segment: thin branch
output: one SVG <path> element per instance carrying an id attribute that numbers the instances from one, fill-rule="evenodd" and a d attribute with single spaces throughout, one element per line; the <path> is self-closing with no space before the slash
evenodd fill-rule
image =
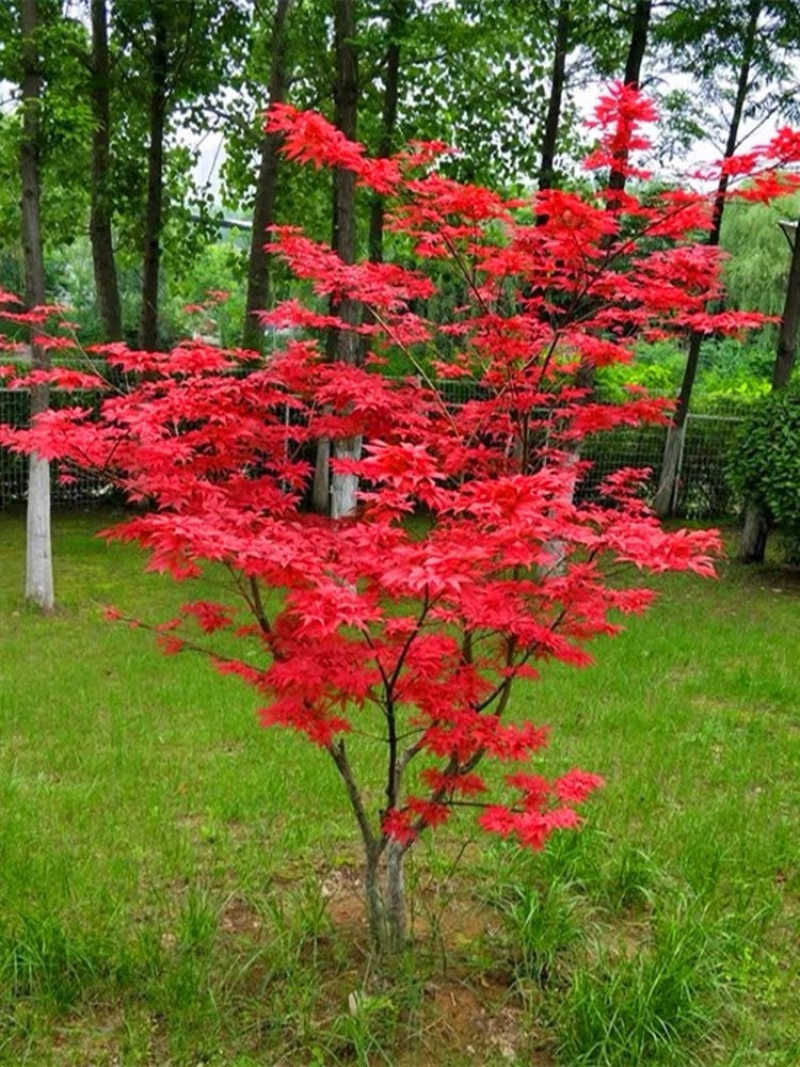
<path id="1" fill-rule="evenodd" d="M 348 759 L 344 739 L 328 744 L 327 749 L 332 757 L 343 781 L 355 816 L 360 830 L 367 854 L 373 854 L 378 847 L 363 801 L 362 797 L 357 785 Z"/>
<path id="2" fill-rule="evenodd" d="M 250 589 L 252 597 L 253 613 L 264 633 L 271 636 L 272 630 L 264 608 L 259 584 L 255 575 L 249 578 Z"/>

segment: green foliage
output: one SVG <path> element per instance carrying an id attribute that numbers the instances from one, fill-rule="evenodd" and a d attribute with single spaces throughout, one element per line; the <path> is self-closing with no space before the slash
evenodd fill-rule
<path id="1" fill-rule="evenodd" d="M 730 463 L 731 482 L 745 500 L 764 510 L 769 521 L 786 539 L 792 559 L 800 556 L 800 391 L 796 386 L 767 395 L 754 406 L 751 415 L 743 426 L 739 443 Z"/>
<path id="2" fill-rule="evenodd" d="M 601 395 L 615 402 L 620 402 L 629 396 L 628 385 L 636 385 L 646 389 L 651 395 L 670 397 L 676 394 L 685 360 L 685 354 L 675 341 L 671 340 L 637 345 L 635 361 L 627 364 L 620 363 L 601 368 L 597 373 L 597 384 Z"/>
<path id="3" fill-rule="evenodd" d="M 791 253 L 787 238 L 778 224 L 782 219 L 795 223 L 800 215 L 800 195 L 792 194 L 771 204 L 753 203 L 741 200 L 733 200 L 726 206 L 721 235 L 721 246 L 729 257 L 724 266 L 724 277 L 728 299 L 733 307 L 757 310 L 770 315 L 778 315 L 782 313 L 788 279 Z M 774 329 L 769 329 L 767 335 L 774 335 Z"/>
<path id="4" fill-rule="evenodd" d="M 164 319 L 162 330 L 177 337 L 197 333 L 214 338 L 222 345 L 234 347 L 239 343 L 245 303 L 244 288 L 244 275 L 246 268 L 241 238 L 235 234 L 209 245 L 187 262 L 187 267 L 182 276 L 170 274 L 164 306 Z M 184 309 L 186 305 L 198 306 L 206 302 L 210 291 L 224 291 L 230 295 L 209 310 L 208 314 L 187 313 Z"/>
<path id="5" fill-rule="evenodd" d="M 693 398 L 694 409 L 707 413 L 722 409 L 726 403 L 736 402 L 746 403 L 766 394 L 769 390 L 775 351 L 774 330 L 767 328 L 744 340 L 733 338 L 718 339 L 705 342 L 701 349 L 700 368 Z"/>
<path id="6" fill-rule="evenodd" d="M 797 72 L 793 63 L 799 26 L 798 5 L 780 0 L 769 0 L 755 5 L 749 0 L 700 0 L 696 3 L 671 5 L 664 17 L 655 24 L 653 36 L 656 47 L 660 48 L 672 74 L 685 73 L 693 79 L 695 112 L 692 121 L 705 137 L 725 144 L 740 71 L 747 55 L 750 74 L 743 118 L 750 125 L 762 114 L 779 115 L 793 123 L 797 117 Z M 748 31 L 755 15 L 756 22 L 751 40 Z"/>
<path id="7" fill-rule="evenodd" d="M 81 232 L 88 209 L 88 186 L 89 158 L 92 130 L 92 117 L 87 95 L 89 79 L 85 63 L 88 47 L 86 27 L 78 20 L 63 17 L 56 4 L 48 2 L 39 4 L 40 25 L 37 37 L 42 83 L 42 93 L 39 108 L 40 125 L 39 160 L 41 171 L 41 217 L 45 244 L 50 248 L 69 243 Z M 10 10 L 0 24 L 0 78 L 8 79 L 13 85 L 4 85 L 4 94 L 9 93 L 14 106 L 0 113 L 0 250 L 16 253 L 20 240 L 19 204 L 21 193 L 19 166 L 21 114 L 16 97 L 19 75 L 19 28 Z"/>
<path id="8" fill-rule="evenodd" d="M 769 392 L 772 366 L 774 359 L 774 331 L 768 328 L 743 340 L 732 338 L 711 339 L 703 343 L 693 398 L 693 411 L 708 413 L 720 410 L 727 403 L 750 401 Z M 617 402 L 627 397 L 629 385 L 640 386 L 653 396 L 676 397 L 679 389 L 686 357 L 685 350 L 673 340 L 637 345 L 635 360 L 629 364 L 619 364 L 602 368 L 597 375 L 598 387 L 604 397 Z"/>

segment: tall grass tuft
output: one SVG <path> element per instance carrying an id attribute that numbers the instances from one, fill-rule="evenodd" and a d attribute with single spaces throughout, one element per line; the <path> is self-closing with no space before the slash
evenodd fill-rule
<path id="1" fill-rule="evenodd" d="M 712 921 L 703 910 L 682 904 L 674 913 L 656 917 L 649 944 L 630 946 L 621 943 L 613 953 L 605 948 L 595 959 L 573 971 L 570 989 L 562 1004 L 557 1019 L 559 1053 L 563 1063 L 575 1067 L 628 1067 L 632 1065 L 671 1064 L 687 1067 L 720 1026 L 728 1002 L 732 981 L 726 962 L 727 937 L 721 923 Z"/>

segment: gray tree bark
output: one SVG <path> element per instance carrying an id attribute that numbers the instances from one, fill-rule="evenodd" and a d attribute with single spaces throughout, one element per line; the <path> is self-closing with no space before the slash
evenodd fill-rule
<path id="1" fill-rule="evenodd" d="M 159 283 L 164 192 L 164 139 L 166 126 L 169 53 L 167 10 L 161 1 L 153 4 L 153 45 L 150 58 L 150 80 L 147 198 L 144 223 L 140 342 L 142 348 L 151 351 L 158 348 L 159 302 Z"/>
<path id="2" fill-rule="evenodd" d="M 273 133 L 263 136 L 260 146 L 260 162 L 254 203 L 248 273 L 248 285 L 243 330 L 243 347 L 263 352 L 263 331 L 255 316 L 255 312 L 268 309 L 270 302 L 270 255 L 265 251 L 266 231 L 275 223 L 278 182 L 279 156 L 282 134 Z M 285 102 L 288 82 L 286 62 L 287 28 L 293 0 L 278 0 L 274 16 L 268 104 L 271 105 Z"/>
<path id="3" fill-rule="evenodd" d="M 106 0 L 91 0 L 92 49 L 92 83 L 91 94 L 93 118 L 90 233 L 97 306 L 104 340 L 110 341 L 122 339 L 122 313 L 112 233 L 110 191 L 110 73 Z"/>
<path id="4" fill-rule="evenodd" d="M 358 59 L 356 43 L 356 0 L 334 0 L 334 35 L 336 59 L 335 106 L 335 125 L 349 139 L 356 140 L 358 88 Z M 350 476 L 331 475 L 326 457 L 331 454 L 330 443 L 319 441 L 313 491 L 314 510 L 341 518 L 353 512 L 356 505 L 357 481 Z M 345 263 L 354 264 L 356 255 L 355 175 L 345 168 L 336 168 L 333 180 L 333 249 Z M 348 327 L 357 325 L 360 314 L 358 302 L 348 297 L 331 305 L 331 312 L 339 317 L 344 327 L 331 330 L 328 341 L 329 355 L 335 360 L 357 365 L 361 354 L 357 335 Z M 332 452 L 334 458 L 351 459 L 361 455 L 361 441 L 358 437 L 334 442 Z"/>
<path id="5" fill-rule="evenodd" d="M 402 950 L 407 943 L 407 916 L 404 875 L 404 859 L 409 846 L 388 838 L 381 832 L 374 829 L 360 792 L 353 775 L 344 741 L 340 740 L 330 745 L 329 750 L 342 779 L 361 834 L 365 859 L 365 904 L 371 941 L 376 952 L 381 956 L 391 956 Z M 390 756 L 389 779 L 391 784 L 387 792 L 387 805 L 390 809 L 397 802 L 403 770 L 397 762 L 395 749 L 395 759 Z"/>

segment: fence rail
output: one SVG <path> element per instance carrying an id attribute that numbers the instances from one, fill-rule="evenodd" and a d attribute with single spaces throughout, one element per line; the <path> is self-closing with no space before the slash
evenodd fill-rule
<path id="1" fill-rule="evenodd" d="M 736 446 L 739 428 L 745 417 L 743 408 L 731 407 L 720 413 L 689 414 L 681 457 L 676 503 L 677 515 L 692 519 L 717 519 L 734 515 L 740 505 L 729 485 L 725 469 Z M 623 467 L 648 468 L 651 472 L 647 485 L 648 492 L 654 494 L 666 436 L 666 427 L 649 425 L 613 430 L 593 435 L 586 440 L 581 456 L 594 464 L 582 488 L 584 494 L 592 494 L 606 476 Z M 52 494 L 53 505 L 91 507 L 102 506 L 115 498 L 110 486 L 99 476 L 78 472 L 68 484 L 60 480 L 54 464 Z M 27 460 L 0 448 L 0 507 L 7 507 L 25 499 L 27 490 Z M 0 389 L 0 423 L 25 427 L 29 418 L 29 396 L 25 390 Z M 51 405 L 57 407 L 75 403 L 75 394 L 52 390 Z M 470 391 L 445 389 L 445 399 L 450 403 L 458 403 L 470 398 Z"/>

